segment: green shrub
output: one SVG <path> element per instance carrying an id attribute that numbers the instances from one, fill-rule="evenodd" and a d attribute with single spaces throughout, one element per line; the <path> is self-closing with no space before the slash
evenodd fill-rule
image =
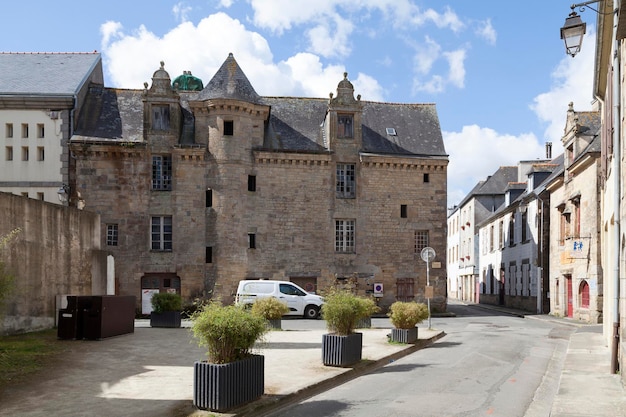
<path id="1" fill-rule="evenodd" d="M 414 327 L 419 323 L 428 318 L 428 309 L 426 305 L 422 303 L 412 302 L 405 302 L 395 301 L 390 307 L 389 313 L 387 314 L 395 328 L 402 329 L 410 329 Z"/>
<path id="2" fill-rule="evenodd" d="M 169 311 L 182 311 L 182 299 L 180 295 L 176 293 L 169 293 L 165 292 L 163 293 L 154 293 L 151 299 L 151 303 L 153 308 L 153 312 L 158 313 Z"/>
<path id="3" fill-rule="evenodd" d="M 328 330 L 339 335 L 348 335 L 353 333 L 359 320 L 370 316 L 373 312 L 377 311 L 378 308 L 372 299 L 364 298 L 358 296 L 347 290 L 334 288 L 324 293 L 324 303 L 322 306 L 322 314 L 327 323 Z"/>
<path id="4" fill-rule="evenodd" d="M 273 297 L 264 297 L 258 299 L 252 304 L 251 311 L 254 314 L 262 316 L 265 320 L 276 320 L 281 319 L 281 317 L 289 312 L 289 307 L 283 302 Z"/>
<path id="5" fill-rule="evenodd" d="M 207 348 L 207 358 L 210 363 L 220 364 L 233 362 L 245 358 L 251 354 L 251 350 L 255 343 L 265 334 L 268 329 L 265 318 L 254 314 L 240 306 L 222 306 L 219 302 L 213 301 L 200 308 L 192 317 L 192 332 L 199 346 Z"/>

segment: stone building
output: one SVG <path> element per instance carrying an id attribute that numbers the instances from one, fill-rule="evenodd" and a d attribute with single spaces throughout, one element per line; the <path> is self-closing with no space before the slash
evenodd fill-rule
<path id="1" fill-rule="evenodd" d="M 603 313 L 603 282 L 601 258 L 602 254 L 599 237 L 601 232 L 599 183 L 600 177 L 600 115 L 598 111 L 576 112 L 570 102 L 562 143 L 565 150 L 562 168 L 558 176 L 549 180 L 546 189 L 550 194 L 551 231 L 550 236 L 550 314 L 572 318 L 588 323 L 602 323 Z"/>
<path id="2" fill-rule="evenodd" d="M 443 258 L 446 246 L 447 159 L 435 105 L 382 103 L 360 100 L 346 74 L 328 99 L 259 96 L 231 53 L 206 87 L 198 80 L 171 79 L 162 64 L 144 90 L 99 89 L 91 91 L 71 143 L 71 152 L 76 161 L 76 189 L 88 210 L 94 210 L 102 216 L 103 246 L 114 255 L 117 294 L 139 295 L 145 305 L 152 291 L 179 291 L 186 300 L 216 296 L 230 303 L 240 279 L 279 279 L 295 281 L 308 290 L 322 290 L 337 279 L 355 278 L 359 292 L 374 294 L 374 284 L 382 284 L 383 291 L 375 295 L 383 308 L 398 299 L 425 301 L 426 265 L 420 258 L 422 247 L 431 246 Z M 430 282 L 435 288 L 432 309 L 446 310 L 446 262 L 431 263 Z"/>

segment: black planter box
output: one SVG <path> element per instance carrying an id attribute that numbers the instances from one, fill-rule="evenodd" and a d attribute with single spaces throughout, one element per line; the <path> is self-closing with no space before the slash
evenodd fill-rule
<path id="1" fill-rule="evenodd" d="M 164 311 L 166 312 L 158 313 L 152 312 L 150 316 L 150 327 L 158 327 L 177 328 L 181 327 L 181 311 Z"/>
<path id="2" fill-rule="evenodd" d="M 225 364 L 213 364 L 198 361 L 194 363 L 194 372 L 193 405 L 200 409 L 221 412 L 252 401 L 263 395 L 264 391 L 264 355 L 252 355 L 247 358 L 236 362 Z"/>
<path id="3" fill-rule="evenodd" d="M 322 342 L 322 356 L 323 364 L 329 366 L 346 367 L 359 362 L 362 358 L 362 333 L 355 333 L 348 335 L 324 334 Z"/>
<path id="4" fill-rule="evenodd" d="M 357 322 L 356 327 L 358 329 L 367 329 L 372 327 L 371 317 L 366 317 L 361 319 Z"/>
<path id="5" fill-rule="evenodd" d="M 391 341 L 401 343 L 410 344 L 416 342 L 418 337 L 418 329 L 419 328 L 415 327 L 410 329 L 398 329 L 396 328 L 392 329 L 391 337 Z"/>
<path id="6" fill-rule="evenodd" d="M 277 330 L 282 330 L 282 320 L 280 319 L 268 319 L 268 326 L 270 329 Z"/>

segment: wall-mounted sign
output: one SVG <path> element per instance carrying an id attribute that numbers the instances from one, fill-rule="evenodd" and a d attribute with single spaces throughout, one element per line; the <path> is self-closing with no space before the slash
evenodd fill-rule
<path id="1" fill-rule="evenodd" d="M 375 283 L 373 286 L 374 297 L 382 297 L 383 295 L 383 284 L 381 283 Z"/>

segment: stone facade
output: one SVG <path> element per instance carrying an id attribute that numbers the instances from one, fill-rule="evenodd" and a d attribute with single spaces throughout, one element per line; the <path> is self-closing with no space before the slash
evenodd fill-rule
<path id="1" fill-rule="evenodd" d="M 101 214 L 103 243 L 115 257 L 117 294 L 142 296 L 146 290 L 179 291 L 188 303 L 196 298 L 218 297 L 225 303 L 231 303 L 240 279 L 278 279 L 295 281 L 309 290 L 321 291 L 338 279 L 356 278 L 358 292 L 372 295 L 375 282 L 384 284 L 379 303 L 385 308 L 398 298 L 425 301 L 426 265 L 419 256 L 423 246 L 432 246 L 443 259 L 446 243 L 447 158 L 434 105 L 377 103 L 360 101 L 346 75 L 329 99 L 259 97 L 231 55 L 205 88 L 198 92 L 175 90 L 163 66 L 153 74 L 152 85 L 143 90 L 107 90 L 87 104 L 101 111 L 85 115 L 70 145 L 76 159 L 77 189 L 86 207 Z M 435 288 L 432 309 L 446 310 L 446 262 L 431 264 L 430 281 Z M 107 104 L 116 109 L 119 128 L 107 127 Z M 158 115 L 168 116 L 164 126 Z M 171 218 L 171 246 L 168 229 Z"/>
<path id="2" fill-rule="evenodd" d="M 600 168 L 600 117 L 598 112 L 575 112 L 570 102 L 564 135 L 562 139 L 565 151 L 563 169 L 558 177 L 552 179 L 547 189 L 550 193 L 551 232 L 550 237 L 550 310 L 552 314 L 562 317 L 569 317 L 587 323 L 601 323 L 603 318 L 603 282 L 601 261 L 600 230 L 600 212 L 599 184 Z"/>

